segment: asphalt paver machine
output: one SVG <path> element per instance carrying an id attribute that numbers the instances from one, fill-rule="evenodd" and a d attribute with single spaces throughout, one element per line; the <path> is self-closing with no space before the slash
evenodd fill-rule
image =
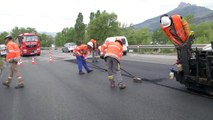
<path id="1" fill-rule="evenodd" d="M 174 69 L 170 71 L 173 72 L 176 79 L 176 81 L 180 82 L 180 83 L 185 85 L 188 89 L 191 89 L 207 93 L 213 95 L 213 49 L 210 50 L 198 50 L 197 48 L 193 49 L 191 48 L 194 38 L 195 40 L 194 36 L 192 36 L 183 44 L 177 48 L 177 57 L 178 59 L 176 65 L 176 67 L 178 69 Z M 212 45 L 211 47 L 213 48 L 213 42 L 210 44 Z"/>

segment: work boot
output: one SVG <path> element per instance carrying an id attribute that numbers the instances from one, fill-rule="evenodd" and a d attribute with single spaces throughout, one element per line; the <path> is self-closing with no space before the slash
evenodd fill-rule
<path id="1" fill-rule="evenodd" d="M 9 88 L 10 87 L 10 83 L 7 81 L 5 81 L 1 83 L 3 84 L 3 85 Z"/>
<path id="2" fill-rule="evenodd" d="M 24 88 L 24 84 L 22 83 L 18 84 L 16 87 L 15 85 L 15 89 L 17 89 Z"/>
<path id="3" fill-rule="evenodd" d="M 81 71 L 80 73 L 79 71 L 79 75 L 81 75 L 85 74 L 85 73 Z"/>
<path id="4" fill-rule="evenodd" d="M 93 71 L 94 70 L 88 70 L 87 73 L 89 73 Z"/>
<path id="5" fill-rule="evenodd" d="M 123 83 L 121 81 L 118 85 L 120 89 L 125 89 L 126 87 L 127 86 Z"/>
<path id="6" fill-rule="evenodd" d="M 110 80 L 110 86 L 111 88 L 115 88 L 115 81 L 114 80 Z"/>

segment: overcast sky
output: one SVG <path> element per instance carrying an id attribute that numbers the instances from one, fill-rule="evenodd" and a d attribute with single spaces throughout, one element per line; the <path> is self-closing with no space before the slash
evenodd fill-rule
<path id="1" fill-rule="evenodd" d="M 34 28 L 40 32 L 61 32 L 63 28 L 68 27 L 73 27 L 75 23 L 78 13 L 81 12 L 84 17 L 84 23 L 88 25 L 90 12 L 95 12 L 98 10 L 102 11 L 105 10 L 109 13 L 113 12 L 118 15 L 118 21 L 122 23 L 128 24 L 135 24 L 140 23 L 148 19 L 152 18 L 170 11 L 178 6 L 180 2 L 184 2 L 206 7 L 213 10 L 213 0 L 0 0 L 0 31 L 8 31 L 8 32 L 16 26 L 19 27 L 30 27 Z"/>

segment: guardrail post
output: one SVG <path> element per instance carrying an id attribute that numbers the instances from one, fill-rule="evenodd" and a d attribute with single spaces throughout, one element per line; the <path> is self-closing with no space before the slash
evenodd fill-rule
<path id="1" fill-rule="evenodd" d="M 140 46 L 138 44 L 137 49 L 138 47 L 138 53 L 140 53 Z"/>

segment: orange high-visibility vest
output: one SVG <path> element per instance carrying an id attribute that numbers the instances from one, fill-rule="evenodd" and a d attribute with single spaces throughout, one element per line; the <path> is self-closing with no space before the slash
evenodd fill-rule
<path id="1" fill-rule="evenodd" d="M 18 44 L 14 43 L 16 42 L 10 41 L 7 43 L 7 50 L 8 54 L 6 56 L 6 60 L 8 60 L 18 58 L 20 57 L 20 50 Z"/>
<path id="2" fill-rule="evenodd" d="M 97 41 L 93 39 L 92 39 L 89 41 L 93 43 L 93 49 L 97 49 Z"/>
<path id="3" fill-rule="evenodd" d="M 170 17 L 172 21 L 173 22 L 172 27 L 174 27 L 175 32 L 177 36 L 173 36 L 173 34 L 171 34 L 170 29 L 171 31 L 171 26 L 169 27 L 165 27 L 167 28 L 162 27 L 162 24 L 161 27 L 163 30 L 167 35 L 170 39 L 171 42 L 176 45 L 179 46 L 184 43 L 187 39 L 187 35 L 185 30 L 184 29 L 183 23 L 182 19 L 180 15 L 174 15 Z M 178 39 L 175 38 L 179 37 L 178 38 Z"/>
<path id="4" fill-rule="evenodd" d="M 101 54 L 105 54 L 105 57 L 112 57 L 118 60 L 119 61 L 121 61 L 122 56 L 123 52 L 123 48 L 121 44 L 117 42 L 107 42 L 101 46 L 100 49 Z"/>
<path id="5" fill-rule="evenodd" d="M 77 56 L 84 56 L 86 58 L 88 54 L 89 50 L 87 45 L 83 44 L 82 45 L 75 47 L 73 51 L 75 51 L 73 52 L 77 54 Z"/>

